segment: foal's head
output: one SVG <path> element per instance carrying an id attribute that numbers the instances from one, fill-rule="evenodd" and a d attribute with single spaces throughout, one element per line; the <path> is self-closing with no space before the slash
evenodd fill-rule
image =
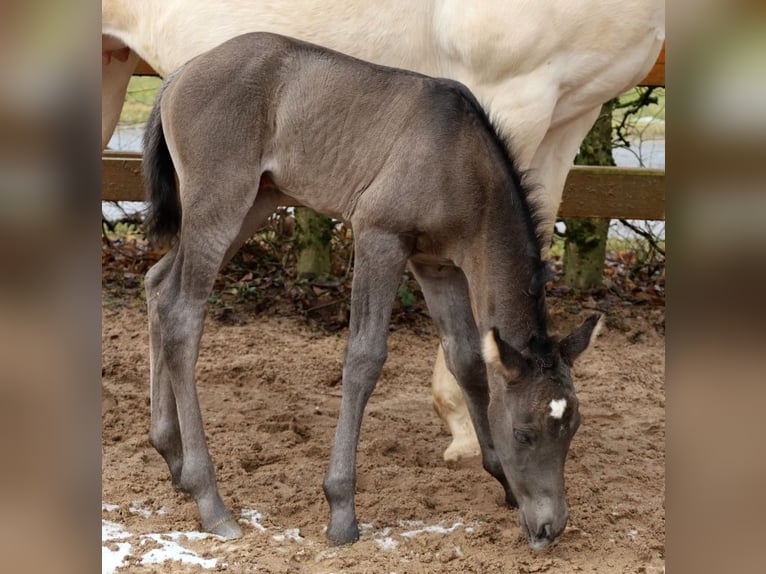
<path id="1" fill-rule="evenodd" d="M 564 464 L 571 440 L 580 425 L 578 403 L 570 373 L 574 360 L 589 346 L 600 315 L 593 315 L 571 334 L 559 341 L 547 338 L 540 340 L 533 338 L 525 349 L 517 350 L 501 339 L 496 329 L 488 332 L 483 341 L 484 358 L 489 367 L 490 401 L 488 412 L 491 435 L 505 475 L 519 504 L 521 526 L 533 548 L 542 549 L 553 541 L 564 531 L 568 517 L 564 483 Z"/>

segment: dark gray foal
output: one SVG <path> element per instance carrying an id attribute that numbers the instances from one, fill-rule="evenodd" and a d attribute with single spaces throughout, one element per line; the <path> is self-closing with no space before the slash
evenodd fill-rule
<path id="1" fill-rule="evenodd" d="M 520 523 L 532 546 L 541 549 L 562 534 L 568 518 L 563 473 L 568 447 L 581 419 L 569 371 L 574 360 L 587 347 L 598 317 L 594 316 L 562 341 L 547 334 L 544 286 L 547 277 L 532 207 L 511 158 L 475 98 L 459 83 L 377 66 L 313 45 L 268 33 L 242 35 L 191 61 L 165 81 L 147 127 L 144 159 L 150 206 L 148 229 L 154 239 L 174 242 L 171 250 L 146 276 L 151 348 L 152 443 L 168 463 L 174 485 L 195 497 L 204 529 L 229 538 L 242 533 L 221 499 L 206 442 L 195 386 L 195 370 L 206 305 L 217 271 L 286 196 L 326 214 L 351 222 L 355 239 L 355 263 L 349 337 L 343 370 L 343 398 L 329 468 L 323 485 L 331 513 L 327 536 L 334 543 L 351 543 L 359 537 L 354 501 L 356 452 L 364 409 L 386 358 L 389 315 L 405 265 L 411 264 L 439 331 L 449 368 L 461 384 L 481 446 L 484 466 L 504 487 L 508 504 L 520 507 Z"/>

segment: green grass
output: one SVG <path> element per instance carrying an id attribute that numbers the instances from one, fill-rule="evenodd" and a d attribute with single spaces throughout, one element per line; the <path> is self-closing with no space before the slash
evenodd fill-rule
<path id="1" fill-rule="evenodd" d="M 127 91 L 126 100 L 121 114 L 120 121 L 121 124 L 138 124 L 145 123 L 153 106 L 157 90 L 162 82 L 161 78 L 155 77 L 136 76 L 131 78 Z"/>
<path id="2" fill-rule="evenodd" d="M 616 252 L 623 251 L 635 251 L 646 250 L 648 243 L 643 238 L 625 238 L 612 236 L 607 238 L 607 250 Z M 564 246 L 565 242 L 564 237 L 554 236 L 550 251 L 551 257 L 563 257 L 564 253 Z M 657 240 L 657 244 L 663 249 L 665 249 L 665 240 Z"/>

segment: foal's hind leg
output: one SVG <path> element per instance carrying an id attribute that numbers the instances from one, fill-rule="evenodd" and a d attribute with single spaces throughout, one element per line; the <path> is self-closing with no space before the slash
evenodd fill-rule
<path id="1" fill-rule="evenodd" d="M 196 389 L 194 374 L 202 331 L 206 305 L 216 274 L 221 266 L 236 250 L 241 242 L 275 207 L 277 195 L 266 193 L 251 208 L 245 200 L 240 207 L 232 203 L 227 209 L 213 208 L 202 201 L 194 202 L 192 216 L 187 215 L 190 224 L 183 226 L 178 244 L 147 277 L 152 355 L 152 441 L 167 461 L 175 484 L 194 498 L 198 506 L 203 529 L 227 538 L 241 537 L 241 530 L 223 503 L 217 488 L 214 468 L 208 451 Z M 206 189 L 204 194 L 196 194 L 197 197 L 211 197 Z M 190 197 L 192 192 L 185 190 Z"/>
<path id="2" fill-rule="evenodd" d="M 355 228 L 355 265 L 352 289 L 350 326 L 342 379 L 342 399 L 329 468 L 324 481 L 324 491 L 330 506 L 331 515 L 326 535 L 335 544 L 349 543 L 358 539 L 359 533 L 355 512 L 355 482 L 356 454 L 364 408 L 375 386 L 387 355 L 387 335 L 393 301 L 411 249 L 407 241 L 396 235 L 384 232 Z"/>
<path id="3" fill-rule="evenodd" d="M 217 488 L 214 468 L 208 451 L 196 389 L 194 374 L 205 313 L 205 304 L 214 279 L 224 255 L 225 247 L 207 246 L 212 238 L 203 234 L 190 234 L 182 230 L 178 246 L 168 257 L 174 255 L 168 271 L 157 285 L 150 304 L 152 348 L 152 374 L 153 416 L 151 438 L 153 443 L 168 462 L 174 483 L 180 489 L 190 494 L 198 505 L 203 529 L 230 538 L 241 536 L 241 530 L 223 503 Z"/>
<path id="4" fill-rule="evenodd" d="M 489 400 L 486 368 L 482 355 L 479 335 L 471 309 L 467 282 L 464 274 L 459 268 L 450 266 L 434 266 L 412 263 L 411 267 L 423 291 L 431 315 L 439 331 L 447 365 L 462 389 L 481 449 L 484 468 L 501 483 L 505 491 L 507 504 L 517 507 L 517 502 L 503 471 L 490 434 L 487 410 Z"/>
<path id="5" fill-rule="evenodd" d="M 157 299 L 163 282 L 172 267 L 177 255 L 178 247 L 174 246 L 164 257 L 147 272 L 145 279 L 145 286 L 149 324 L 150 360 L 151 416 L 150 442 L 163 457 L 168 465 L 173 485 L 179 487 L 183 458 L 181 436 L 174 394 L 161 352 L 162 345 L 161 326 L 157 308 Z"/>
<path id="6" fill-rule="evenodd" d="M 183 451 L 175 397 L 161 350 L 162 346 L 160 318 L 157 309 L 157 298 L 161 291 L 163 282 L 172 268 L 178 252 L 177 244 L 156 264 L 146 273 L 145 284 L 149 323 L 150 357 L 151 416 L 150 442 L 163 457 L 168 465 L 173 485 L 181 491 L 181 474 L 183 463 Z M 281 199 L 280 194 L 271 189 L 263 189 L 258 192 L 257 200 L 246 216 L 237 237 L 229 248 L 224 258 L 223 265 L 231 258 L 241 245 L 271 215 Z"/>

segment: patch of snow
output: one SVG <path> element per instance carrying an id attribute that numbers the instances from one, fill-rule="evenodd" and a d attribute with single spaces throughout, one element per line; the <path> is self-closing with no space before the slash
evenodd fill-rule
<path id="1" fill-rule="evenodd" d="M 415 529 L 401 532 L 400 536 L 404 537 L 411 538 L 420 534 L 446 534 L 454 532 L 457 529 L 463 526 L 463 522 L 455 522 L 451 527 L 445 527 L 440 524 L 425 526 Z"/>
<path id="2" fill-rule="evenodd" d="M 125 560 L 131 553 L 131 544 L 127 542 L 123 542 L 119 543 L 115 543 L 117 547 L 117 550 L 113 550 L 105 546 L 102 546 L 102 574 L 112 574 L 122 565 Z"/>
<path id="3" fill-rule="evenodd" d="M 129 510 L 131 513 L 140 515 L 144 518 L 148 518 L 153 514 L 152 510 L 146 508 L 141 506 L 139 502 L 135 502 L 129 506 Z"/>
<path id="4" fill-rule="evenodd" d="M 390 527 L 386 527 L 381 530 L 374 530 L 374 525 L 370 523 L 362 523 L 359 525 L 362 535 L 370 535 L 372 539 L 381 550 L 388 551 L 393 549 L 398 546 L 397 536 L 405 538 L 411 538 L 423 534 L 449 534 L 461 528 L 467 533 L 471 533 L 475 531 L 476 524 L 466 526 L 461 522 L 456 522 L 449 526 L 444 526 L 443 524 L 427 525 L 422 521 L 416 520 L 403 520 L 398 522 L 398 527 L 406 529 L 397 533 Z"/>
<path id="5" fill-rule="evenodd" d="M 102 503 L 102 510 L 105 511 L 110 512 L 115 510 L 119 508 L 119 505 L 116 504 Z"/>
<path id="6" fill-rule="evenodd" d="M 388 551 L 392 550 L 398 546 L 398 542 L 391 536 L 391 527 L 385 527 L 382 531 L 374 532 L 372 535 L 373 540 L 380 549 L 384 551 Z"/>
<path id="7" fill-rule="evenodd" d="M 305 539 L 300 535 L 298 528 L 284 530 L 284 534 L 276 534 L 271 537 L 278 542 L 283 542 L 286 540 L 291 540 L 296 542 L 300 542 Z"/>
<path id="8" fill-rule="evenodd" d="M 113 574 L 132 553 L 134 545 L 128 542 L 114 542 L 134 537 L 138 540 L 137 546 L 145 546 L 149 540 L 156 542 L 161 547 L 150 550 L 142 555 L 141 564 L 157 564 L 172 560 L 178 560 L 185 563 L 199 565 L 204 568 L 209 569 L 214 568 L 218 562 L 216 558 L 204 559 L 195 552 L 182 546 L 181 541 L 186 540 L 199 540 L 213 536 L 207 533 L 194 531 L 190 532 L 182 532 L 176 531 L 165 534 L 146 534 L 136 536 L 125 529 L 122 525 L 102 519 L 102 543 L 111 543 L 102 547 L 102 574 Z"/>
<path id="9" fill-rule="evenodd" d="M 113 574 L 132 555 L 140 555 L 140 563 L 144 565 L 160 564 L 174 559 L 183 563 L 197 565 L 205 569 L 212 569 L 221 566 L 216 558 L 204 558 L 189 548 L 184 547 L 183 542 L 208 538 L 214 535 L 197 531 L 185 532 L 176 531 L 162 534 L 155 533 L 136 535 L 129 532 L 120 524 L 102 518 L 102 574 Z M 399 521 L 396 527 L 386 526 L 377 530 L 373 523 L 360 523 L 360 530 L 365 537 L 369 536 L 380 550 L 386 552 L 396 549 L 400 542 L 397 538 L 411 538 L 424 534 L 450 534 L 461 528 L 468 533 L 473 532 L 477 524 L 466 525 L 462 522 L 455 522 L 446 527 L 443 523 L 428 525 L 421 521 Z M 262 532 L 268 531 L 261 523 L 264 518 L 263 514 L 255 510 L 243 509 L 238 522 L 250 524 Z M 305 541 L 298 528 L 291 528 L 271 536 L 277 542 L 301 542 Z M 136 502 L 129 507 L 130 512 L 147 517 L 153 512 L 145 508 Z M 112 505 L 103 503 L 101 508 L 110 512 L 117 509 L 119 505 Z M 136 553 L 136 548 L 146 547 L 151 541 L 156 548 Z M 156 511 L 157 514 L 166 514 L 164 507 Z M 278 552 L 285 552 L 287 548 L 278 548 Z"/>
<path id="10" fill-rule="evenodd" d="M 374 541 L 379 548 L 384 551 L 390 551 L 396 548 L 398 544 L 391 536 L 387 536 L 385 537 L 375 538 Z"/>
<path id="11" fill-rule="evenodd" d="M 108 541 L 129 538 L 131 535 L 124 527 L 116 523 L 102 519 L 102 541 Z"/>
<path id="12" fill-rule="evenodd" d="M 128 542 L 117 542 L 106 546 L 102 545 L 102 574 L 112 574 L 120 566 L 131 553 L 132 545 Z M 107 542 L 129 538 L 132 535 L 120 525 L 111 521 L 102 520 L 102 542 Z M 112 549 L 116 546 L 116 550 Z"/>
<path id="13" fill-rule="evenodd" d="M 253 526 L 262 532 L 265 532 L 267 529 L 261 523 L 264 517 L 262 513 L 258 512 L 257 510 L 243 509 L 241 513 L 242 518 L 238 521 L 245 524 L 249 524 Z"/>
<path id="14" fill-rule="evenodd" d="M 199 532 L 182 533 L 180 532 L 173 532 L 168 535 L 156 534 L 152 534 L 142 535 L 140 544 L 145 545 L 147 540 L 151 540 L 162 546 L 151 550 L 143 555 L 141 560 L 141 564 L 159 564 L 171 560 L 177 560 L 183 563 L 198 565 L 209 570 L 217 565 L 217 558 L 204 559 L 195 552 L 180 545 L 177 541 L 182 535 L 191 540 L 205 538 L 209 535 Z"/>

